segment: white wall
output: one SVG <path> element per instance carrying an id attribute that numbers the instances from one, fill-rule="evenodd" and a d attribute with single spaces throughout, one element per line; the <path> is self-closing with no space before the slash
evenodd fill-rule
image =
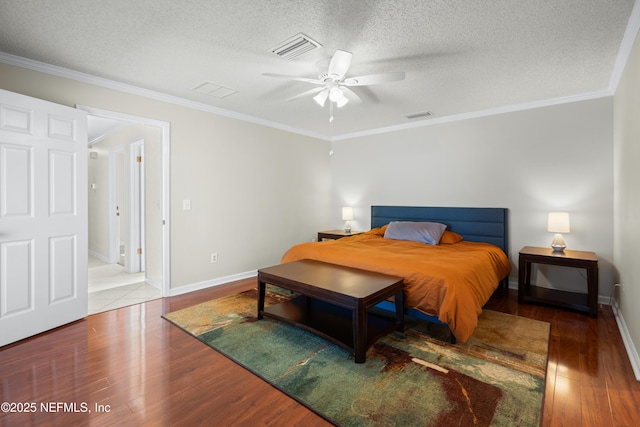
<path id="1" fill-rule="evenodd" d="M 293 244 L 311 240 L 317 231 L 328 227 L 330 222 L 330 163 L 328 142 L 139 96 L 0 63 L 0 88 L 68 106 L 81 105 L 169 122 L 171 126 L 170 180 L 171 202 L 171 272 L 170 285 L 173 293 L 221 282 L 279 262 L 282 255 Z M 181 203 L 186 199 L 191 200 L 192 210 L 183 212 Z M 210 264 L 211 252 L 218 252 L 218 264 Z"/>
<path id="2" fill-rule="evenodd" d="M 615 181 L 615 233 L 614 261 L 616 268 L 617 281 L 623 285 L 617 295 L 620 313 L 618 320 L 622 325 L 621 330 L 638 380 L 640 380 L 640 358 L 637 351 L 640 340 L 640 311 L 638 307 L 640 300 L 640 172 L 639 166 L 640 157 L 640 39 L 636 39 L 635 43 L 615 95 L 614 113 L 615 121 L 614 155 L 615 167 L 614 171 Z"/>
<path id="3" fill-rule="evenodd" d="M 302 241 L 310 241 L 318 230 L 326 228 L 329 223 L 330 191 L 329 143 L 278 130 L 195 111 L 188 111 L 188 117 L 174 117 L 172 121 L 172 224 L 172 265 L 180 266 L 180 277 L 171 274 L 178 283 L 193 284 L 211 277 L 223 277 L 278 263 L 284 252 L 291 246 Z M 183 211 L 181 202 L 186 199 L 191 201 L 191 211 Z M 218 264 L 209 264 L 210 253 L 218 253 Z M 173 123 L 190 123 L 177 128 Z"/>
<path id="4" fill-rule="evenodd" d="M 89 153 L 95 153 L 96 157 L 95 159 L 88 158 L 88 183 L 89 187 L 88 194 L 88 210 L 89 214 L 88 227 L 88 247 L 90 252 L 105 262 L 111 262 L 110 258 L 109 221 L 109 214 L 111 210 L 109 203 L 109 147 L 105 144 L 98 144 L 89 148 Z M 95 185 L 93 190 L 90 185 Z"/>
<path id="5" fill-rule="evenodd" d="M 505 207 L 509 209 L 511 281 L 516 284 L 518 251 L 524 246 L 549 246 L 553 236 L 546 231 L 548 211 L 569 211 L 571 219 L 571 233 L 564 237 L 569 249 L 595 251 L 599 259 L 600 296 L 610 296 L 613 280 L 613 221 L 612 98 L 603 98 L 399 131 L 333 142 L 332 171 L 332 224 L 341 227 L 340 206 L 354 205 L 353 229 L 369 229 L 370 205 L 464 206 L 487 207 Z M 550 277 L 538 276 L 538 284 L 586 293 L 584 270 L 547 269 L 544 273 Z"/>

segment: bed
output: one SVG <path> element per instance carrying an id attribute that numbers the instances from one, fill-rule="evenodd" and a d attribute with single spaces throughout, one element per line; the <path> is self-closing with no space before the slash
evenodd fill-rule
<path id="1" fill-rule="evenodd" d="M 305 243 L 294 246 L 283 255 L 282 262 L 290 262 L 302 259 L 311 259 L 399 276 L 404 278 L 405 290 L 406 314 L 448 325 L 455 340 L 465 342 L 473 334 L 484 305 L 501 282 L 506 283 L 510 269 L 510 263 L 508 259 L 507 208 L 494 208 L 371 206 L 371 228 L 368 232 L 337 240 Z M 426 222 L 442 224 L 447 227 L 439 241 L 432 244 L 391 238 L 388 228 L 413 225 Z M 393 310 L 392 304 L 381 303 L 382 308 Z"/>

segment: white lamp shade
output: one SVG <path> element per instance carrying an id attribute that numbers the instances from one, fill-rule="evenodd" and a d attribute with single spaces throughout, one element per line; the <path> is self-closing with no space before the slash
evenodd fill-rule
<path id="1" fill-rule="evenodd" d="M 346 221 L 350 221 L 354 219 L 353 215 L 353 211 L 352 207 L 343 207 L 342 210 L 342 220 Z"/>
<path id="2" fill-rule="evenodd" d="M 329 99 L 333 102 L 337 102 L 343 98 L 344 96 L 342 90 L 341 91 L 338 87 L 334 87 L 330 89 L 329 94 Z"/>
<path id="3" fill-rule="evenodd" d="M 313 98 L 319 105 L 323 107 L 325 103 L 327 98 L 328 98 L 329 94 L 327 90 L 323 90 L 315 96 Z"/>
<path id="4" fill-rule="evenodd" d="M 548 232 L 559 233 L 570 233 L 570 224 L 569 213 L 563 212 L 553 212 L 549 213 L 548 220 Z"/>

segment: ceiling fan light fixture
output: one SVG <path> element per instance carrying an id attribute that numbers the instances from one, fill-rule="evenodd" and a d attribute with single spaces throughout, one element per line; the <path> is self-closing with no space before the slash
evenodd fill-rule
<path id="1" fill-rule="evenodd" d="M 346 51 L 337 50 L 332 57 L 321 59 L 316 62 L 318 70 L 318 79 L 271 73 L 263 73 L 264 76 L 280 78 L 314 84 L 316 87 L 298 94 L 288 99 L 289 101 L 312 95 L 314 100 L 319 106 L 324 107 L 329 98 L 330 117 L 332 121 L 334 104 L 338 108 L 343 107 L 350 102 L 354 104 L 362 104 L 362 99 L 349 86 L 366 86 L 394 82 L 405 78 L 405 72 L 398 72 L 366 75 L 357 77 L 345 78 L 351 64 L 352 54 Z M 298 41 L 293 40 L 291 46 L 287 45 L 284 49 L 297 47 Z"/>
<path id="2" fill-rule="evenodd" d="M 314 95 L 313 99 L 316 103 L 322 107 L 324 107 L 324 105 L 329 94 L 327 90 L 323 90 L 315 96 Z"/>
<path id="3" fill-rule="evenodd" d="M 329 99 L 333 102 L 337 102 L 344 98 L 344 95 L 342 91 L 338 87 L 334 87 L 330 89 L 329 94 Z"/>

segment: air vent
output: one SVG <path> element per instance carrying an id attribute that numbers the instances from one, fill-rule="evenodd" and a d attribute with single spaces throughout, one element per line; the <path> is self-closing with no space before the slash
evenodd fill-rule
<path id="1" fill-rule="evenodd" d="M 226 87 L 209 82 L 205 82 L 192 89 L 198 92 L 219 98 L 224 98 L 230 95 L 237 93 L 237 91 Z"/>
<path id="2" fill-rule="evenodd" d="M 433 114 L 434 113 L 427 111 L 423 111 L 425 112 L 418 112 L 404 115 L 405 118 L 411 120 L 419 118 L 423 118 L 432 116 Z"/>
<path id="3" fill-rule="evenodd" d="M 305 53 L 322 46 L 322 45 L 302 33 L 300 33 L 270 49 L 269 51 L 287 60 L 292 60 Z"/>

